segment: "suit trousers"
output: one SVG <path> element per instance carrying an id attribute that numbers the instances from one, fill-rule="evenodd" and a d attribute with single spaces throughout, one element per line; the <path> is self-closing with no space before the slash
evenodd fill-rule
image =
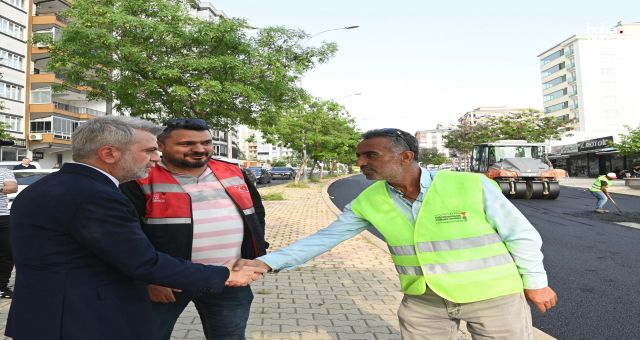
<path id="1" fill-rule="evenodd" d="M 530 309 L 523 293 L 519 293 L 471 303 L 455 303 L 440 297 L 427 287 L 426 293 L 419 296 L 405 295 L 398 311 L 402 340 L 434 339 L 433 340 L 457 339 L 460 320 L 466 321 L 468 330 L 473 339 L 514 340 L 533 340 L 533 332 Z"/>
<path id="2" fill-rule="evenodd" d="M 0 215 L 0 291 L 8 285 L 12 272 L 14 266 L 11 247 L 10 236 L 9 219 L 9 215 Z"/>

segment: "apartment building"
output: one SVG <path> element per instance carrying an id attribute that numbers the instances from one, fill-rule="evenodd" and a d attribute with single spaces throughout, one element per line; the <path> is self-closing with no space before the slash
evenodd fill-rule
<path id="1" fill-rule="evenodd" d="M 603 173 L 628 169 L 640 160 L 619 155 L 616 149 L 610 147 L 610 143 L 618 139 L 618 135 L 625 132 L 625 124 L 636 128 L 640 120 L 640 103 L 637 92 L 637 82 L 640 77 L 640 64 L 637 59 L 640 54 L 640 23 L 626 23 L 618 22 L 614 27 L 589 26 L 585 35 L 574 35 L 557 44 L 539 55 L 542 81 L 542 90 L 545 113 L 567 122 L 572 129 L 571 136 L 566 136 L 559 141 L 552 141 L 549 157 L 555 166 L 567 170 L 571 176 L 588 176 L 593 177 Z"/>
<path id="2" fill-rule="evenodd" d="M 443 136 L 449 132 L 455 129 L 455 126 L 447 125 L 437 124 L 435 129 L 427 130 L 423 130 L 417 131 L 414 135 L 418 141 L 420 149 L 437 149 L 438 153 L 439 153 L 448 157 L 452 157 L 451 151 L 444 146 L 445 140 L 444 142 Z"/>
<path id="3" fill-rule="evenodd" d="M 637 99 L 637 82 L 640 77 L 640 64 L 637 59 L 640 54 L 640 23 L 619 23 L 613 27 L 589 27 L 586 35 L 574 35 L 557 44 L 539 55 L 542 85 L 543 105 L 546 114 L 568 122 L 574 131 L 590 133 L 593 137 L 622 133 L 625 125 L 637 126 L 640 113 L 640 103 Z"/>
<path id="4" fill-rule="evenodd" d="M 287 148 L 272 144 L 267 143 L 260 131 L 251 129 L 248 127 L 243 125 L 238 128 L 239 148 L 247 160 L 257 161 L 262 164 L 265 165 L 277 160 L 283 160 L 291 157 L 294 153 L 292 149 Z"/>
<path id="5" fill-rule="evenodd" d="M 26 146 L 25 133 L 27 127 L 25 117 L 25 109 L 28 96 L 27 78 L 29 71 L 27 40 L 29 36 L 29 28 L 31 5 L 29 0 L 0 0 L 0 108 L 0 122 L 5 123 L 5 129 L 14 141 L 14 145 L 6 146 L 0 146 L 0 160 L 18 160 L 29 155 Z"/>
<path id="6" fill-rule="evenodd" d="M 471 126 L 484 123 L 489 119 L 493 117 L 497 117 L 513 112 L 525 112 L 530 109 L 524 108 L 512 108 L 504 106 L 483 106 L 467 112 L 462 115 L 458 120 L 459 124 L 464 125 L 471 125 Z"/>

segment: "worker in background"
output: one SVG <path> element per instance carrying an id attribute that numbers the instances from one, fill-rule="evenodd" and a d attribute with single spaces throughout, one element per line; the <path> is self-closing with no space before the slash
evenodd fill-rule
<path id="1" fill-rule="evenodd" d="M 616 173 L 611 172 L 604 175 L 602 175 L 597 178 L 593 184 L 590 189 L 591 193 L 597 200 L 595 212 L 603 214 L 608 212 L 608 210 L 602 209 L 610 197 L 608 190 L 611 186 L 612 180 L 617 178 Z"/>

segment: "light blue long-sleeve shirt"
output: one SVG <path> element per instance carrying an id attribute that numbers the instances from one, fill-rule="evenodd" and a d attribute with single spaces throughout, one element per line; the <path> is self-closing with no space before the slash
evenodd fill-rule
<path id="1" fill-rule="evenodd" d="M 539 289 L 547 286 L 547 278 L 543 263 L 543 256 L 541 250 L 542 241 L 540 235 L 524 216 L 501 192 L 488 178 L 483 178 L 482 183 L 484 195 L 484 209 L 487 219 L 500 236 L 514 259 L 526 289 Z M 331 249 L 340 243 L 353 237 L 372 226 L 368 221 L 360 217 L 353 212 L 349 202 L 337 220 L 321 230 L 286 247 L 258 258 L 275 270 L 289 269 L 302 264 L 318 256 Z M 403 214 L 414 224 L 422 205 L 425 196 L 432 182 L 435 172 L 421 168 L 420 193 L 414 202 L 410 202 L 403 197 L 402 193 L 386 183 L 391 199 Z"/>

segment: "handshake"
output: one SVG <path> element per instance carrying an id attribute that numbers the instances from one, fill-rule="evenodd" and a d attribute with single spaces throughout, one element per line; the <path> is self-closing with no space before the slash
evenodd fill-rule
<path id="1" fill-rule="evenodd" d="M 225 285 L 231 287 L 247 286 L 248 285 L 262 277 L 262 274 L 272 269 L 268 265 L 261 261 L 257 260 L 237 259 L 239 260 L 231 260 L 222 265 L 228 268 L 230 273 Z M 164 287 L 151 284 L 147 286 L 147 288 L 151 301 L 159 303 L 169 303 L 176 302 L 174 292 L 179 292 L 182 290 Z"/>
<path id="2" fill-rule="evenodd" d="M 230 274 L 225 284 L 226 286 L 233 287 L 246 286 L 261 278 L 263 274 L 271 269 L 268 265 L 261 261 L 257 260 L 238 259 L 229 261 L 224 264 L 229 270 Z"/>

